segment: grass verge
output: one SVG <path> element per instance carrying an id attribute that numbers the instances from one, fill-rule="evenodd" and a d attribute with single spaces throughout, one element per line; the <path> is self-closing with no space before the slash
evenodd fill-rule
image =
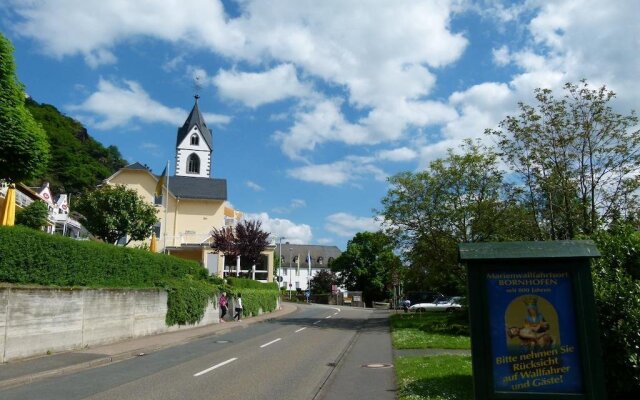
<path id="1" fill-rule="evenodd" d="M 398 400 L 467 400 L 473 398 L 471 367 L 471 357 L 465 356 L 439 355 L 426 357 L 416 356 L 399 357 L 395 361 L 395 367 L 398 386 Z"/>
<path id="2" fill-rule="evenodd" d="M 397 314 L 391 316 L 391 321 L 392 339 L 394 348 L 399 349 L 440 348 L 445 349 L 470 349 L 470 343 L 468 322 L 466 313 L 447 313 L 435 314 L 423 313 L 421 314 Z"/>

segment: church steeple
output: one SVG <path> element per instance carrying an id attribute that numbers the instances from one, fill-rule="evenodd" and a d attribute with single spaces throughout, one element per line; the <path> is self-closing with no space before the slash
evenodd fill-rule
<path id="1" fill-rule="evenodd" d="M 198 101 L 199 97 L 196 93 L 194 106 L 182 127 L 178 128 L 176 146 L 176 175 L 180 176 L 201 177 L 209 178 L 211 171 L 212 134 L 206 124 L 200 111 Z"/>

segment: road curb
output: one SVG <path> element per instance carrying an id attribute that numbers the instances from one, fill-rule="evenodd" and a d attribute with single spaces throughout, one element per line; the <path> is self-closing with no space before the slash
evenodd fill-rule
<path id="1" fill-rule="evenodd" d="M 88 361 L 48 370 L 24 375 L 18 377 L 0 380 L 0 390 L 7 389 L 32 383 L 56 376 L 66 375 L 112 363 L 123 361 L 187 343 L 196 340 L 212 336 L 223 335 L 235 330 L 244 328 L 252 324 L 266 322 L 274 320 L 296 311 L 298 307 L 294 306 L 285 310 L 281 309 L 273 312 L 279 315 L 271 315 L 271 313 L 266 317 L 257 316 L 244 319 L 243 323 L 235 325 L 229 321 L 230 326 L 181 339 L 168 343 L 142 347 L 113 355 L 109 355 Z"/>

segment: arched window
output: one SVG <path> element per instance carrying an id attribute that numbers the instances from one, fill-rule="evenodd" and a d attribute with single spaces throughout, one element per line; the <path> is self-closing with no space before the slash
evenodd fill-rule
<path id="1" fill-rule="evenodd" d="M 321 265 L 322 265 L 324 260 L 322 256 L 321 256 L 317 258 L 317 263 Z"/>
<path id="2" fill-rule="evenodd" d="M 191 145 L 193 145 L 197 146 L 199 143 L 199 138 L 197 134 L 193 134 L 191 137 Z"/>
<path id="3" fill-rule="evenodd" d="M 199 174 L 200 168 L 200 161 L 199 157 L 195 154 L 191 154 L 188 158 L 187 163 L 187 172 L 190 173 Z"/>

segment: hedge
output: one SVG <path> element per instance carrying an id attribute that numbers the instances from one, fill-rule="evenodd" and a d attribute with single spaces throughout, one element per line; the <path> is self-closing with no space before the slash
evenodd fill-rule
<path id="1" fill-rule="evenodd" d="M 231 277 L 226 277 L 227 281 L 230 286 L 237 289 L 248 289 L 269 290 L 280 291 L 276 282 L 264 283 L 245 278 Z"/>
<path id="2" fill-rule="evenodd" d="M 264 283 L 243 278 L 228 277 L 227 280 L 229 287 L 229 291 L 232 296 L 236 296 L 238 294 L 242 294 L 243 312 L 244 316 L 258 315 L 259 311 L 266 312 L 270 312 L 276 309 L 280 292 L 277 283 L 273 282 L 268 283 Z"/>
<path id="3" fill-rule="evenodd" d="M 180 279 L 166 280 L 164 287 L 168 293 L 166 322 L 168 326 L 192 324 L 198 323 L 203 317 L 209 301 L 215 301 L 215 295 L 220 291 L 218 286 L 214 285 L 202 280 L 195 280 L 190 277 Z"/>
<path id="4" fill-rule="evenodd" d="M 231 294 L 236 295 L 240 293 L 242 297 L 243 309 L 243 313 L 245 316 L 258 315 L 260 310 L 263 312 L 270 312 L 275 310 L 277 306 L 278 292 L 271 290 L 249 289 L 243 289 Z"/>
<path id="5" fill-rule="evenodd" d="M 140 288 L 162 286 L 167 279 L 182 278 L 189 275 L 196 279 L 206 279 L 207 271 L 196 262 L 137 249 L 118 247 L 98 242 L 78 241 L 65 237 L 50 234 L 23 227 L 0 227 L 0 282 L 62 286 L 105 287 L 117 287 Z"/>

